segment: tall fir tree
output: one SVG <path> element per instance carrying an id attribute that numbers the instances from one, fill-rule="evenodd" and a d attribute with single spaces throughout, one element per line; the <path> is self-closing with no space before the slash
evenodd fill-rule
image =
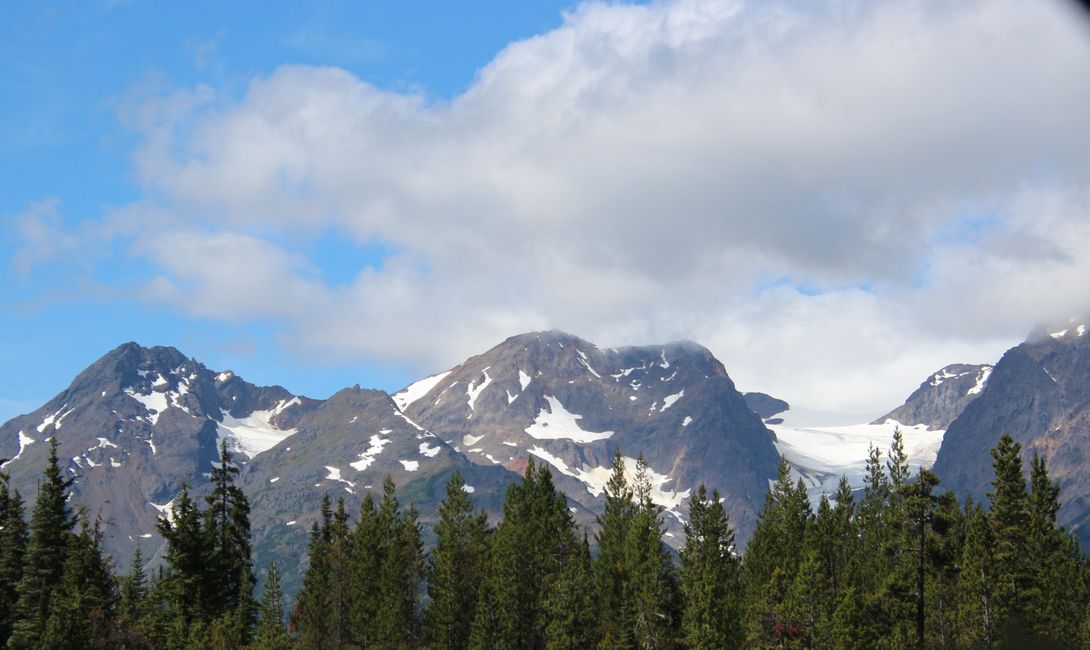
<path id="1" fill-rule="evenodd" d="M 411 506 L 405 513 L 401 513 L 395 492 L 395 485 L 388 475 L 384 483 L 384 492 L 379 514 L 380 528 L 383 532 L 381 564 L 378 587 L 379 601 L 376 613 L 376 647 L 397 650 L 414 647 L 419 640 L 419 614 L 421 587 L 424 576 L 424 563 L 421 536 L 415 508 Z"/>
<path id="2" fill-rule="evenodd" d="M 97 524 L 93 526 L 87 522 L 86 517 L 81 517 L 80 534 L 70 536 L 61 584 L 53 593 L 40 647 L 73 650 L 89 650 L 115 645 L 115 611 L 117 599 L 116 584 L 110 571 L 110 559 L 103 557 L 101 546 L 101 533 Z"/>
<path id="3" fill-rule="evenodd" d="M 680 553 L 681 563 L 681 589 L 684 607 L 682 626 L 682 642 L 691 650 L 709 650 L 723 648 L 740 648 L 742 643 L 740 577 L 740 561 L 735 554 L 735 536 L 717 491 L 713 491 L 709 499 L 705 486 L 701 484 L 689 502 L 689 518 L 685 525 L 685 544 Z"/>
<path id="4" fill-rule="evenodd" d="M 601 645 L 605 648 L 627 648 L 631 643 L 630 633 L 632 626 L 628 618 L 630 611 L 627 607 L 629 574 L 626 568 L 624 553 L 625 544 L 635 517 L 636 508 L 633 502 L 633 493 L 627 481 L 624 459 L 619 448 L 614 454 L 611 475 L 605 487 L 605 502 L 603 512 L 598 518 L 599 529 L 596 535 L 598 554 L 593 564 L 599 613 Z"/>
<path id="5" fill-rule="evenodd" d="M 211 492 L 206 498 L 204 530 L 208 538 L 209 563 L 206 569 L 207 601 L 210 616 L 214 618 L 227 618 L 240 630 L 243 641 L 247 640 L 256 616 L 256 604 L 253 598 L 254 579 L 251 555 L 250 505 L 244 493 L 234 482 L 240 471 L 234 463 L 224 440 L 220 442 L 220 463 L 213 467 L 210 476 Z"/>
<path id="6" fill-rule="evenodd" d="M 546 621 L 545 646 L 548 650 L 579 650 L 595 647 L 598 642 L 598 622 L 593 569 L 588 538 L 584 533 L 582 544 L 574 552 L 563 554 L 561 573 L 545 596 L 544 611 Z"/>
<path id="7" fill-rule="evenodd" d="M 330 600 L 329 585 L 332 568 L 328 560 L 331 542 L 332 512 L 330 498 L 325 494 L 320 509 L 320 520 L 312 525 L 307 552 L 308 562 L 291 620 L 292 629 L 298 633 L 299 647 L 303 650 L 323 650 L 327 647 L 326 642 L 330 635 L 329 624 Z"/>
<path id="8" fill-rule="evenodd" d="M 653 502 L 648 468 L 642 454 L 638 458 L 634 489 L 637 510 L 625 545 L 625 562 L 629 578 L 628 606 L 631 612 L 633 646 L 640 649 L 669 648 L 675 645 L 679 621 L 677 609 L 677 579 L 671 556 L 662 541 L 663 529 L 662 508 Z"/>
<path id="9" fill-rule="evenodd" d="M 19 492 L 10 488 L 8 475 L 0 471 L 0 647 L 6 647 L 8 639 L 11 635 L 15 619 L 18 595 L 17 588 L 22 575 L 28 536 L 27 526 L 24 517 L 24 506 Z"/>
<path id="10" fill-rule="evenodd" d="M 961 560 L 961 570 L 958 588 L 959 593 L 958 614 L 958 635 L 956 647 L 980 647 L 989 649 L 995 647 L 997 639 L 996 574 L 994 531 L 983 508 L 970 500 L 966 505 L 966 529 Z"/>
<path id="11" fill-rule="evenodd" d="M 188 486 L 183 484 L 181 491 L 173 501 L 170 516 L 158 518 L 157 527 L 167 544 L 166 560 L 168 567 L 166 575 L 158 586 L 166 605 L 163 615 L 168 619 L 169 637 L 175 640 L 188 638 L 191 626 L 197 623 L 204 623 L 216 614 L 210 595 L 212 589 L 207 574 L 211 561 L 212 549 L 202 523 L 202 514 L 198 504 L 190 498 Z"/>
<path id="12" fill-rule="evenodd" d="M 253 640 L 249 650 L 291 650 L 293 643 L 284 627 L 283 620 L 284 613 L 282 603 L 283 597 L 277 564 L 273 562 L 269 566 L 259 610 L 258 621 Z"/>
<path id="13" fill-rule="evenodd" d="M 354 645 L 360 648 L 371 648 L 377 643 L 376 615 L 380 598 L 379 591 L 379 579 L 382 566 L 382 551 L 385 532 L 382 527 L 378 510 L 372 494 L 368 492 L 363 499 L 358 520 L 352 534 L 352 549 L 347 571 L 352 597 L 349 606 L 349 635 Z"/>
<path id="14" fill-rule="evenodd" d="M 429 603 L 424 617 L 426 637 L 430 645 L 438 650 L 465 650 L 469 645 L 470 629 L 474 617 L 480 585 L 484 577 L 489 532 L 486 512 L 473 508 L 460 473 L 455 472 L 448 481 L 446 488 L 446 498 L 440 506 L 439 513 L 440 518 L 434 529 L 437 540 L 427 571 Z"/>
<path id="15" fill-rule="evenodd" d="M 58 463 L 56 437 L 49 438 L 49 452 L 30 523 L 23 573 L 18 584 L 13 632 L 7 644 L 13 650 L 38 647 L 41 636 L 45 629 L 55 591 L 60 588 L 75 520 L 67 504 L 72 479 L 64 479 Z"/>
<path id="16" fill-rule="evenodd" d="M 995 607 L 997 626 L 1007 632 L 1021 630 L 1025 625 L 1024 619 L 1027 591 L 1031 578 L 1028 563 L 1029 519 L 1028 496 L 1021 458 L 1021 445 L 1005 434 L 991 452 L 995 474 L 990 495 L 989 519 L 994 535 Z"/>

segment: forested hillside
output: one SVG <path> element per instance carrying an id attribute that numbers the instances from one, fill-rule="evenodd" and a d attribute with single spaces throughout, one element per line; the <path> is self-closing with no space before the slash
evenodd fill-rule
<path id="1" fill-rule="evenodd" d="M 911 476 L 899 432 L 885 454 L 872 448 L 864 492 L 856 498 L 845 482 L 833 499 L 822 498 L 814 512 L 802 482 L 793 482 L 785 462 L 765 499 L 757 528 L 743 556 L 736 553 L 734 533 L 718 493 L 699 488 L 691 498 L 679 555 L 663 542 L 663 509 L 652 501 L 648 471 L 641 457 L 633 482 L 618 451 L 594 538 L 577 526 L 547 464 L 529 463 L 522 481 L 508 486 L 502 519 L 494 528 L 472 501 L 472 491 L 457 473 L 450 478 L 435 531 L 438 543 L 426 553 L 414 505 L 402 506 L 389 479 L 379 495 L 366 494 L 359 512 L 347 513 L 343 500 L 326 499 L 305 550 L 309 562 L 299 594 L 282 594 L 276 565 L 252 566 L 248 498 L 236 484 L 237 470 L 225 446 L 203 505 L 184 491 L 157 525 L 168 544 L 167 567 L 148 575 L 138 554 L 126 576 L 112 576 L 101 546 L 101 525 L 87 510 L 72 511 L 53 440 L 33 510 L 27 518 L 21 495 L 0 479 L 0 634 L 8 648 L 238 648 L 267 649 L 432 648 L 1060 648 L 1090 646 L 1088 566 L 1074 537 L 1055 523 L 1061 496 L 1042 459 L 1033 459 L 1027 482 L 1018 444 L 1005 435 L 991 452 L 994 476 L 988 502 L 959 504 L 952 492 L 938 492 L 939 477 L 924 469 Z M 263 574 L 264 592 L 255 596 L 258 573 Z"/>

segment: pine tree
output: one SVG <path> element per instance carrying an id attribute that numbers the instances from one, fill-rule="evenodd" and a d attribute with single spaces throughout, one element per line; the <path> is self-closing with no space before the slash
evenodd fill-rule
<path id="1" fill-rule="evenodd" d="M 777 479 L 766 495 L 766 501 L 758 520 L 755 532 L 749 543 L 743 563 L 743 584 L 746 602 L 744 618 L 747 643 L 753 645 L 769 644 L 778 642 L 780 631 L 787 622 L 778 619 L 782 603 L 797 574 L 811 517 L 809 501 L 803 481 L 792 485 L 787 461 L 782 458 Z"/>
<path id="2" fill-rule="evenodd" d="M 439 509 L 440 520 L 435 527 L 437 543 L 432 553 L 427 573 L 429 604 L 425 614 L 426 637 L 433 649 L 462 650 L 468 647 L 471 625 L 474 618 L 478 592 L 484 575 L 488 538 L 487 513 L 475 510 L 467 495 L 461 475 L 455 472 L 447 483 L 446 497 Z"/>
<path id="3" fill-rule="evenodd" d="M 689 503 L 689 519 L 685 526 L 685 545 L 681 553 L 681 588 L 684 606 L 682 632 L 684 645 L 694 650 L 709 650 L 715 648 L 736 648 L 741 646 L 742 636 L 739 623 L 741 615 L 740 572 L 740 561 L 734 553 L 734 534 L 720 500 L 718 491 L 713 491 L 710 500 L 702 483 Z"/>
<path id="4" fill-rule="evenodd" d="M 359 518 L 352 534 L 352 549 L 348 567 L 348 577 L 352 596 L 349 606 L 349 637 L 358 648 L 370 648 L 376 643 L 378 635 L 375 625 L 379 599 L 379 580 L 382 564 L 382 551 L 385 533 L 382 528 L 378 511 L 372 493 L 365 494 L 361 505 Z"/>
<path id="5" fill-rule="evenodd" d="M 1029 578 L 1025 593 L 1026 618 L 1035 635 L 1042 641 L 1058 647 L 1077 637 L 1079 621 L 1082 615 L 1080 604 L 1084 599 L 1085 589 L 1075 577 L 1081 574 L 1081 553 L 1072 551 L 1072 542 L 1063 529 L 1057 525 L 1057 517 L 1060 507 L 1060 487 L 1049 478 L 1046 461 L 1035 453 L 1031 464 L 1030 491 L 1028 505 L 1028 550 L 1027 559 Z"/>
<path id="6" fill-rule="evenodd" d="M 631 611 L 632 635 L 635 647 L 644 649 L 673 647 L 678 628 L 677 605 L 677 582 L 670 554 L 662 543 L 663 525 L 661 514 L 662 508 L 653 502 L 647 465 L 641 453 L 638 459 L 635 483 L 636 512 L 625 546 L 625 565 L 629 572 L 629 599 L 627 604 Z"/>
<path id="7" fill-rule="evenodd" d="M 277 564 L 274 562 L 269 565 L 267 577 L 259 611 L 258 623 L 250 650 L 289 650 L 293 647 L 292 640 L 284 628 L 283 621 L 282 594 Z"/>
<path id="8" fill-rule="evenodd" d="M 8 643 L 13 650 L 36 647 L 45 629 L 55 591 L 60 587 L 75 520 L 67 504 L 72 479 L 63 478 L 58 462 L 56 437 L 49 439 L 49 454 L 29 527 L 30 534 L 26 549 L 23 573 L 18 584 L 18 594 L 13 631 Z"/>
<path id="9" fill-rule="evenodd" d="M 129 628 L 137 627 L 144 615 L 145 603 L 148 594 L 146 574 L 144 568 L 144 560 L 141 548 L 138 544 L 130 563 L 129 572 L 126 576 L 120 579 L 120 595 L 119 612 L 122 623 Z"/>
<path id="10" fill-rule="evenodd" d="M 594 577 L 589 542 L 585 534 L 582 543 L 574 552 L 564 555 L 561 573 L 546 595 L 544 609 L 547 623 L 545 633 L 545 647 L 551 650 L 578 650 L 595 647 L 597 643 L 598 625 L 594 586 Z"/>
<path id="11" fill-rule="evenodd" d="M 11 634 L 15 619 L 17 598 L 17 588 L 22 575 L 28 535 L 22 499 L 18 491 L 10 491 L 8 474 L 0 472 L 0 647 L 5 647 Z"/>
<path id="12" fill-rule="evenodd" d="M 397 650 L 414 647 L 419 641 L 419 627 L 420 587 L 424 577 L 424 561 L 420 531 L 415 508 L 411 507 L 402 515 L 395 493 L 395 485 L 388 475 L 385 480 L 383 498 L 379 513 L 379 524 L 383 534 L 382 555 L 378 587 L 379 601 L 375 617 L 376 647 Z"/>
<path id="13" fill-rule="evenodd" d="M 52 593 L 49 611 L 40 644 L 44 648 L 86 649 L 107 647 L 113 644 L 116 600 L 115 582 L 110 572 L 110 562 L 101 553 L 101 534 L 97 525 L 92 526 L 82 517 L 80 534 L 69 536 L 69 547 L 64 564 L 61 584 Z"/>
<path id="14" fill-rule="evenodd" d="M 320 520 L 312 525 L 308 547 L 308 565 L 304 574 L 302 587 L 298 595 L 296 607 L 291 616 L 292 629 L 299 633 L 299 647 L 305 650 L 323 650 L 330 635 L 329 625 L 330 599 L 329 586 L 332 569 L 328 560 L 331 541 L 332 513 L 329 495 L 324 495 L 320 511 Z"/>
<path id="15" fill-rule="evenodd" d="M 234 482 L 240 471 L 233 463 L 225 441 L 220 442 L 220 463 L 211 470 L 210 481 L 213 490 L 206 498 L 204 530 L 209 539 L 209 563 L 206 568 L 207 598 L 210 616 L 214 618 L 229 617 L 240 628 L 242 640 L 247 640 L 256 615 L 256 604 L 253 599 L 254 579 L 251 556 L 250 506 L 244 493 Z"/>
<path id="16" fill-rule="evenodd" d="M 999 626 L 1007 630 L 1016 630 L 1023 627 L 1026 592 L 1030 579 L 1027 560 L 1029 528 L 1028 497 L 1020 454 L 1021 445 L 1005 434 L 992 452 L 995 477 L 990 498 L 989 519 L 994 533 L 995 609 Z"/>
<path id="17" fill-rule="evenodd" d="M 996 578 L 994 532 L 983 509 L 970 501 L 966 505 L 966 530 L 961 562 L 961 572 L 959 581 L 958 634 L 958 646 L 992 648 L 996 642 L 997 617 L 995 600 Z"/>
<path id="18" fill-rule="evenodd" d="M 546 632 L 545 599 L 552 593 L 572 550 L 579 547 L 575 541 L 574 528 L 565 497 L 556 491 L 548 466 L 539 467 L 530 460 L 522 485 L 509 485 L 504 505 L 504 518 L 493 535 L 486 574 L 471 633 L 470 647 L 496 649 L 520 648 L 537 649 L 545 647 Z"/>
<path id="19" fill-rule="evenodd" d="M 327 635 L 325 641 L 326 647 L 333 649 L 345 648 L 350 642 L 349 624 L 351 605 L 350 573 L 342 569 L 349 566 L 352 547 L 347 514 L 343 498 L 338 498 L 330 526 L 329 536 L 328 555 L 325 561 L 330 568 L 327 587 L 328 594 L 327 601 L 329 608 L 327 612 Z"/>
<path id="20" fill-rule="evenodd" d="M 629 611 L 626 605 L 628 598 L 628 574 L 624 559 L 624 547 L 635 516 L 632 492 L 625 475 L 625 461 L 618 449 L 614 455 L 611 475 L 605 487 L 605 503 L 603 512 L 598 518 L 599 529 L 596 535 L 598 554 L 594 564 L 594 571 L 601 629 L 600 633 L 602 646 L 608 648 L 626 648 L 631 642 L 629 635 L 632 625 L 627 618 Z"/>
<path id="21" fill-rule="evenodd" d="M 174 639 L 188 638 L 191 626 L 198 622 L 204 623 L 214 617 L 217 611 L 210 593 L 214 588 L 207 577 L 208 568 L 212 562 L 212 551 L 209 538 L 202 525 L 202 514 L 198 505 L 189 496 L 188 486 L 183 484 L 181 491 L 173 502 L 170 517 L 158 518 L 157 527 L 167 544 L 166 560 L 169 568 L 159 587 L 166 601 L 171 630 L 170 637 Z"/>

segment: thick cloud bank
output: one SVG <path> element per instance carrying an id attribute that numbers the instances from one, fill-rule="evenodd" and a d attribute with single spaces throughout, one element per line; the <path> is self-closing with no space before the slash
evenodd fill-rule
<path id="1" fill-rule="evenodd" d="M 835 408 L 886 408 L 900 401 L 925 374 L 952 361 L 989 361 L 1038 322 L 1090 312 L 1090 30 L 1061 3 L 1016 0 L 927 0 L 915 2 L 744 2 L 683 0 L 640 6 L 592 3 L 579 6 L 556 31 L 510 45 L 483 68 L 467 91 L 445 103 L 373 87 L 341 69 L 287 65 L 251 82 L 243 97 L 223 97 L 212 87 L 181 89 L 131 107 L 126 116 L 141 137 L 133 162 L 147 198 L 87 225 L 78 238 L 117 243 L 158 269 L 142 294 L 194 315 L 237 321 L 276 319 L 294 335 L 285 338 L 308 353 L 409 362 L 436 371 L 514 332 L 556 326 L 609 345 L 691 338 L 710 346 L 743 388 L 769 390 L 798 403 Z M 334 263 L 306 243 L 329 236 L 387 251 L 382 262 L 354 269 L 349 282 L 331 283 L 324 271 Z M 37 236 L 19 260 L 29 266 Z"/>

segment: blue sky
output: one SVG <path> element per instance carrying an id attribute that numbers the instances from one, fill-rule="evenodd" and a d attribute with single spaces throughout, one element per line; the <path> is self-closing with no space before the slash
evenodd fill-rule
<path id="1" fill-rule="evenodd" d="M 57 200 L 57 218 L 70 225 L 99 214 L 104 206 L 137 200 L 144 191 L 134 180 L 131 159 L 134 136 L 119 116 L 130 97 L 164 88 L 209 84 L 226 93 L 241 93 L 249 80 L 289 63 L 340 67 L 379 87 L 417 90 L 436 102 L 448 99 L 472 83 L 476 71 L 509 42 L 556 28 L 570 2 L 320 2 L 316 3 L 220 2 L 179 3 L 124 1 L 16 3 L 6 6 L 0 26 L 0 172 L 5 180 L 0 194 L 0 214 L 9 218 L 44 200 Z M 131 302 L 124 293 L 148 271 L 146 265 L 113 256 L 94 270 L 37 268 L 25 275 L 5 264 L 0 319 L 0 420 L 33 408 L 63 388 L 74 374 L 108 350 L 125 341 L 174 345 L 215 368 L 233 367 L 255 382 L 286 383 L 291 389 L 320 397 L 353 383 L 393 390 L 413 378 L 413 372 L 396 363 L 309 364 L 274 344 L 276 323 L 238 324 L 188 318 L 167 307 Z M 386 250 L 380 245 L 357 247 L 330 235 L 310 244 L 323 261 L 322 273 L 333 284 L 346 281 L 359 267 L 380 264 Z M 6 236 L 0 251 L 6 259 L 14 253 L 14 239 Z M 106 295 L 88 276 L 118 293 Z"/>
<path id="2" fill-rule="evenodd" d="M 720 358 L 738 385 L 825 410 L 889 410 L 934 370 L 952 362 L 991 362 L 1036 326 L 1087 317 L 1090 301 L 1090 25 L 1059 0 L 870 0 L 658 0 L 654 2 L 292 3 L 170 3 L 134 1 L 12 4 L 0 24 L 0 145 L 0 420 L 36 407 L 63 388 L 79 370 L 123 341 L 173 345 L 210 366 L 319 398 L 351 383 L 392 390 L 526 330 L 559 327 L 604 346 L 696 339 Z"/>

